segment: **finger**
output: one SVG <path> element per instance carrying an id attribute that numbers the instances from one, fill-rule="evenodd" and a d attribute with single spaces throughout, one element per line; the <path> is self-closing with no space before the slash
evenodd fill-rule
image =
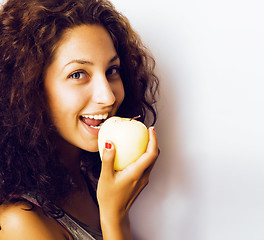
<path id="1" fill-rule="evenodd" d="M 114 144 L 110 141 L 106 141 L 105 144 L 105 146 L 103 150 L 102 159 L 101 177 L 103 176 L 107 178 L 108 177 L 112 177 L 114 174 L 114 165 L 115 153 L 115 149 Z"/>
<path id="2" fill-rule="evenodd" d="M 141 178 L 137 183 L 137 185 L 134 189 L 131 199 L 129 200 L 126 206 L 127 211 L 128 210 L 137 198 L 138 196 L 148 184 L 149 180 L 148 180 L 149 178 L 145 176 L 146 177 Z"/>
<path id="3" fill-rule="evenodd" d="M 150 128 L 149 129 L 149 141 L 146 152 L 142 155 L 139 162 L 141 162 L 141 163 L 145 170 L 146 169 L 152 164 L 155 162 L 158 156 L 158 150 L 159 152 L 157 138 L 155 130 L 155 128 L 153 127 Z"/>
<path id="4" fill-rule="evenodd" d="M 145 153 L 136 161 L 132 164 L 131 165 L 132 168 L 135 168 L 136 172 L 137 173 L 135 177 L 139 177 L 142 176 L 143 173 L 149 169 L 149 173 L 150 172 L 154 165 L 159 154 L 159 150 L 158 146 L 157 137 L 153 126 L 149 130 L 149 141 L 147 149 Z"/>
<path id="5" fill-rule="evenodd" d="M 137 185 L 134 189 L 132 196 L 132 197 L 128 203 L 127 202 L 126 209 L 129 209 L 134 202 L 137 198 L 138 196 L 144 189 L 148 184 L 149 182 L 149 177 L 152 169 L 154 165 L 156 160 L 144 171 L 144 172 L 141 177 L 137 183 Z"/>
<path id="6" fill-rule="evenodd" d="M 143 174 L 145 176 L 148 178 L 149 177 L 152 170 L 156 162 L 157 158 L 156 158 L 152 164 L 146 169 L 145 170 Z"/>
<path id="7" fill-rule="evenodd" d="M 146 152 L 152 153 L 156 155 L 157 158 L 159 151 L 157 137 L 156 132 L 154 127 L 150 127 L 149 130 L 149 142 Z"/>
<path id="8" fill-rule="evenodd" d="M 125 207 L 126 211 L 128 211 L 135 201 L 140 194 L 142 192 L 146 185 L 144 186 L 143 186 L 139 188 L 133 193 L 132 197 L 128 202 Z"/>

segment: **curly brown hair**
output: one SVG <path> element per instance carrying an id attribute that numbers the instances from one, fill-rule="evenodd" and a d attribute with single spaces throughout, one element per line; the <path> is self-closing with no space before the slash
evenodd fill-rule
<path id="1" fill-rule="evenodd" d="M 33 191 L 37 194 L 40 203 L 47 214 L 56 215 L 56 210 L 54 203 L 66 196 L 73 183 L 71 177 L 58 159 L 58 155 L 53 137 L 55 129 L 48 115 L 47 102 L 44 92 L 43 77 L 45 70 L 51 63 L 59 41 L 65 30 L 84 24 L 100 24 L 109 32 L 121 62 L 121 75 L 125 92 L 125 98 L 116 115 L 127 117 L 141 116 L 140 120 L 144 122 L 149 111 L 154 124 L 156 120 L 155 95 L 158 89 L 158 79 L 154 73 L 155 62 L 125 17 L 117 11 L 109 1 L 103 0 L 8 0 L 0 12 L 0 145 L 0 197 L 2 201 L 8 201 L 14 196 Z M 98 153 L 83 152 L 83 158 L 90 154 L 96 161 L 89 163 L 82 161 L 82 170 L 88 182 L 95 192 L 96 183 L 100 170 L 100 162 Z"/>

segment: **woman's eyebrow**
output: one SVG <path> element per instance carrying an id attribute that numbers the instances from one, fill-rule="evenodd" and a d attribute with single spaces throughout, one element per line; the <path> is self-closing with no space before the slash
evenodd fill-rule
<path id="1" fill-rule="evenodd" d="M 119 56 L 116 54 L 109 62 L 109 63 L 113 63 L 115 60 L 119 59 Z"/>
<path id="2" fill-rule="evenodd" d="M 74 59 L 72 60 L 66 64 L 65 63 L 64 68 L 70 64 L 74 63 L 83 64 L 90 65 L 94 65 L 94 63 L 88 60 L 82 59 Z M 110 65 L 112 63 L 118 59 L 119 59 L 119 56 L 116 54 L 109 62 Z"/>
<path id="3" fill-rule="evenodd" d="M 64 68 L 69 65 L 73 63 L 84 64 L 90 65 L 94 65 L 95 64 L 90 61 L 82 59 L 74 59 L 72 60 L 66 64 L 65 63 Z"/>

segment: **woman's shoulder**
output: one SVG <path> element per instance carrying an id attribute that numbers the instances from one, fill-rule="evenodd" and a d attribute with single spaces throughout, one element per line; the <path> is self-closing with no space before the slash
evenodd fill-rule
<path id="1" fill-rule="evenodd" d="M 13 203 L 4 203 L 0 205 L 0 240 L 4 239 L 6 240 L 21 239 L 36 240 L 34 239 L 43 240 L 67 240 L 71 239 L 71 238 L 67 231 L 57 222 L 53 219 L 46 216 L 39 207 L 35 206 L 35 204 L 32 208 L 32 205 L 24 201 Z"/>

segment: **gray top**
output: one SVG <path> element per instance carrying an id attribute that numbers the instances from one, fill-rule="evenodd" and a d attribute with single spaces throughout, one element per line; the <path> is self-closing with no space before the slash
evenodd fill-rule
<path id="1" fill-rule="evenodd" d="M 54 218 L 54 220 L 55 220 L 61 224 L 71 235 L 74 240 L 103 240 L 101 232 L 81 222 L 69 214 L 63 211 L 63 216 L 59 218 Z M 33 194 L 24 194 L 22 197 L 27 200 L 38 206 L 40 206 L 39 205 L 36 199 Z"/>

